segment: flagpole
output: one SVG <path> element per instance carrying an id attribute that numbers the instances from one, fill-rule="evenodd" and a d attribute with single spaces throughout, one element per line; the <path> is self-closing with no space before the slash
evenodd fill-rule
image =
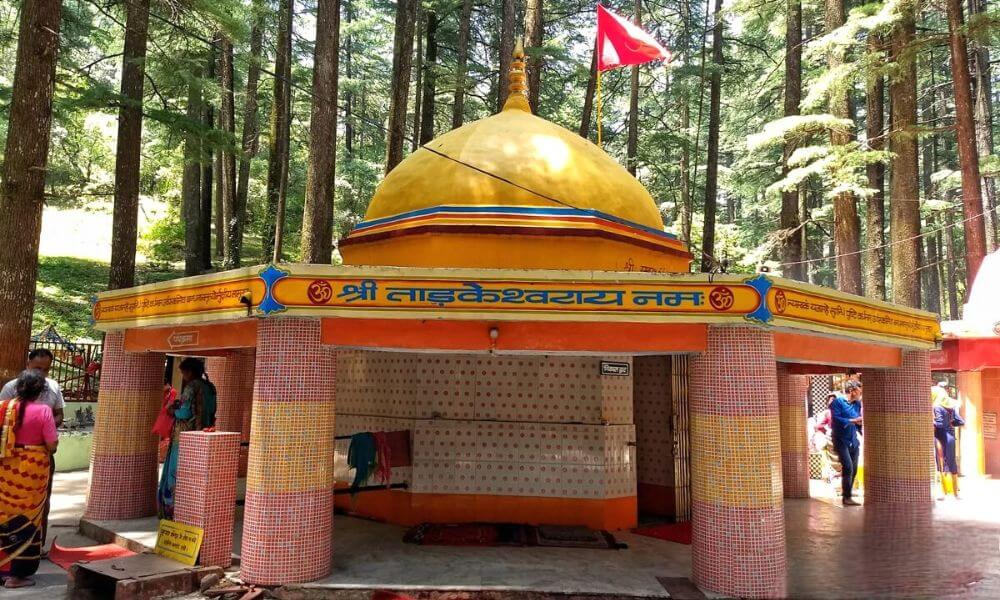
<path id="1" fill-rule="evenodd" d="M 596 107 L 597 117 L 597 145 L 602 148 L 602 85 L 601 87 L 602 72 L 600 68 L 597 68 L 596 81 L 596 101 L 597 109 Z"/>

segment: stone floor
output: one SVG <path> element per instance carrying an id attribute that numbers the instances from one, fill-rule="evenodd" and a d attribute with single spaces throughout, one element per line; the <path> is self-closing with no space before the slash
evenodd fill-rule
<path id="1" fill-rule="evenodd" d="M 788 595 L 797 598 L 926 598 L 931 597 L 1000 598 L 1000 481 L 965 481 L 964 500 L 939 502 L 918 512 L 897 507 L 843 507 L 826 486 L 816 483 L 812 499 L 785 502 L 789 569 Z M 656 577 L 687 577 L 690 572 L 690 547 L 625 533 L 615 534 L 630 547 L 620 551 L 528 548 L 463 548 L 415 546 L 401 542 L 404 528 L 338 515 L 334 527 L 334 573 L 312 586 L 344 588 L 378 587 L 446 590 L 468 588 L 600 593 L 649 596 L 666 596 Z M 155 541 L 155 519 L 101 524 L 123 536 L 150 545 Z M 233 550 L 238 553 L 240 525 Z"/>

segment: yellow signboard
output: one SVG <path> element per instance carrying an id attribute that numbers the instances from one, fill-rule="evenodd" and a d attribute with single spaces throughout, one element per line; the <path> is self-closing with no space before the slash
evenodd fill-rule
<path id="1" fill-rule="evenodd" d="M 203 528 L 164 519 L 160 521 L 155 549 L 155 553 L 190 566 L 196 565 L 203 539 Z"/>
<path id="2" fill-rule="evenodd" d="M 762 274 L 664 274 L 567 271 L 436 269 L 302 265 L 270 265 L 190 278 L 101 294 L 94 300 L 93 315 L 96 328 L 105 330 L 154 325 L 186 325 L 201 322 L 283 315 L 347 317 L 580 321 L 741 323 L 856 337 L 882 343 L 923 348 L 933 347 L 941 336 L 937 315 Z M 197 332 L 184 330 L 169 340 L 172 349 L 194 346 Z"/>

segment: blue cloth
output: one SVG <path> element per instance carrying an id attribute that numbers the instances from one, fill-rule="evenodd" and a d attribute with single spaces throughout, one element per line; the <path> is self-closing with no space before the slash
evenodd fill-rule
<path id="1" fill-rule="evenodd" d="M 169 519 L 173 518 L 174 502 L 174 493 L 176 485 L 179 449 L 179 434 L 188 428 L 178 425 L 178 421 L 182 423 L 193 418 L 194 412 L 190 401 L 182 401 L 179 406 L 174 412 L 175 424 L 171 437 L 171 441 L 164 461 L 157 495 L 158 505 L 158 515 L 160 519 Z"/>
<path id="2" fill-rule="evenodd" d="M 940 453 L 936 453 L 937 464 L 939 472 L 956 474 L 959 472 L 957 461 L 955 427 L 964 425 L 964 421 L 954 409 L 936 405 L 933 410 L 934 416 L 935 438 L 940 447 Z"/>
<path id="3" fill-rule="evenodd" d="M 842 479 L 842 497 L 849 500 L 852 496 L 853 489 L 858 467 L 860 446 L 855 438 L 853 443 L 847 440 L 835 440 L 834 443 L 842 469 L 841 471 Z"/>
<path id="4" fill-rule="evenodd" d="M 348 451 L 348 468 L 355 468 L 355 475 L 351 487 L 351 493 L 354 494 L 369 479 L 377 464 L 377 449 L 374 435 L 369 432 L 363 432 L 352 435 Z"/>
<path id="5" fill-rule="evenodd" d="M 862 406 L 860 401 L 850 403 L 844 395 L 838 395 L 830 405 L 832 421 L 832 436 L 834 443 L 844 442 L 850 445 L 858 445 L 859 426 L 850 421 L 861 416 Z"/>

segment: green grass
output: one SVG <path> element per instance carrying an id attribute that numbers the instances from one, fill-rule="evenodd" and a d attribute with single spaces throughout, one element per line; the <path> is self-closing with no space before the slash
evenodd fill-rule
<path id="1" fill-rule="evenodd" d="M 89 320 L 91 315 L 90 296 L 107 289 L 110 266 L 104 262 L 72 257 L 40 257 L 33 326 L 33 332 L 37 332 L 49 325 L 54 325 L 57 331 L 67 339 L 80 341 L 100 339 L 100 333 L 91 328 Z M 136 285 L 173 279 L 183 275 L 183 271 L 171 266 L 145 264 L 137 266 Z"/>

